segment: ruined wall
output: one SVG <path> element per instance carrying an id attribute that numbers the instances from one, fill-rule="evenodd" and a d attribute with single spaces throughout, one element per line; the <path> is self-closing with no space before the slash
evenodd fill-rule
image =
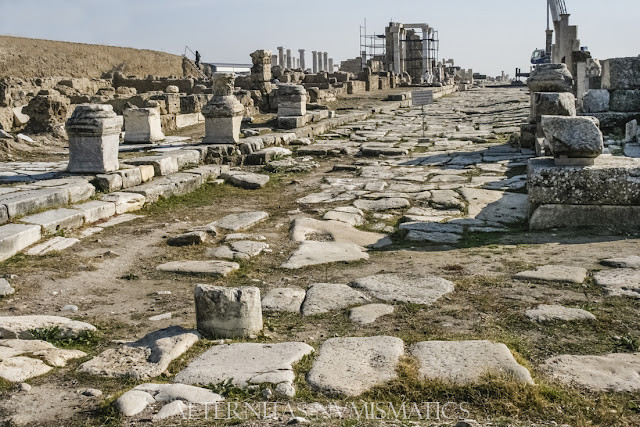
<path id="1" fill-rule="evenodd" d="M 116 71 L 120 71 L 127 75 L 132 75 L 144 77 L 148 75 L 161 76 L 183 76 L 182 56 L 149 50 L 74 43 L 4 36 L 0 36 L 0 77 L 8 76 L 25 78 L 59 76 L 66 77 L 77 77 L 100 78 L 105 74 Z"/>

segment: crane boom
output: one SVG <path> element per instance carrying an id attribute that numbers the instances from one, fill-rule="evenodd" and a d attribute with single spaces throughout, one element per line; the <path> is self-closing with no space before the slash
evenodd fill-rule
<path id="1" fill-rule="evenodd" d="M 560 14 L 567 14 L 566 4 L 564 0 L 547 0 L 548 6 L 548 13 L 549 11 L 554 22 L 560 21 Z"/>

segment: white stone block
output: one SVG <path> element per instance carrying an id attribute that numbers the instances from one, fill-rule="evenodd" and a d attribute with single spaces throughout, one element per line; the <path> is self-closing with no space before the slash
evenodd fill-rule
<path id="1" fill-rule="evenodd" d="M 25 217 L 20 221 L 30 224 L 41 225 L 43 233 L 47 233 L 54 234 L 60 230 L 77 228 L 83 225 L 84 221 L 84 213 L 81 211 L 73 209 L 61 208 L 40 213 Z"/>
<path id="2" fill-rule="evenodd" d="M 142 209 L 146 200 L 145 197 L 139 194 L 122 192 L 117 192 L 109 194 L 102 197 L 102 201 L 115 203 L 116 207 L 116 213 L 119 214 L 136 211 Z"/>
<path id="3" fill-rule="evenodd" d="M 195 298 L 197 327 L 200 332 L 210 337 L 229 338 L 245 338 L 260 332 L 263 327 L 260 290 L 255 287 L 230 288 L 219 286 L 204 285 L 200 284 L 195 287 L 194 294 Z"/>
<path id="4" fill-rule="evenodd" d="M 41 237 L 41 227 L 38 225 L 16 224 L 8 224 L 0 227 L 0 262 L 8 259 L 20 251 L 37 242 Z"/>
<path id="5" fill-rule="evenodd" d="M 93 223 L 114 216 L 116 213 L 116 207 L 115 203 L 111 202 L 97 201 L 91 201 L 86 203 L 78 205 L 72 207 L 84 213 L 85 223 Z"/>
<path id="6" fill-rule="evenodd" d="M 154 143 L 165 139 L 165 135 L 162 131 L 160 113 L 156 108 L 134 108 L 124 110 L 125 135 L 124 140 L 125 143 Z"/>

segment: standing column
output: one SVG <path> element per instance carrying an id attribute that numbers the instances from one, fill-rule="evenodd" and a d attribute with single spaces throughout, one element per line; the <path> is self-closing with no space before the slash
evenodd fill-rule
<path id="1" fill-rule="evenodd" d="M 422 50 L 423 54 L 422 65 L 422 70 L 421 77 L 424 77 L 428 70 L 428 26 L 424 26 L 422 29 Z"/>
<path id="2" fill-rule="evenodd" d="M 287 53 L 287 57 L 286 64 L 288 69 L 290 69 L 294 68 L 293 66 L 291 53 L 291 49 L 287 49 L 286 52 Z"/>
<path id="3" fill-rule="evenodd" d="M 333 73 L 334 71 L 334 62 L 333 58 L 329 58 L 328 63 L 328 69 L 329 73 Z"/>
<path id="4" fill-rule="evenodd" d="M 278 65 L 278 55 L 272 55 L 271 58 L 271 62 L 272 66 L 274 65 Z"/>
<path id="5" fill-rule="evenodd" d="M 303 49 L 299 49 L 300 59 L 299 58 L 300 63 L 300 67 L 304 72 L 306 68 L 305 59 L 305 50 Z"/>
<path id="6" fill-rule="evenodd" d="M 317 51 L 312 51 L 312 70 L 314 74 L 317 73 L 318 73 L 318 64 L 317 55 Z"/>
<path id="7" fill-rule="evenodd" d="M 284 68 L 285 64 L 284 59 L 284 47 L 277 47 L 278 51 L 278 65 L 283 68 Z"/>
<path id="8" fill-rule="evenodd" d="M 323 71 L 330 72 L 328 65 L 328 54 L 329 53 L 325 52 L 323 54 Z"/>

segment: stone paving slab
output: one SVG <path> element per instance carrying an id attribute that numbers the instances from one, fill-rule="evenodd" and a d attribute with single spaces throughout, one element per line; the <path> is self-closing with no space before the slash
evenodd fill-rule
<path id="1" fill-rule="evenodd" d="M 367 325 L 375 322 L 379 318 L 386 315 L 394 313 L 394 306 L 385 304 L 367 304 L 367 305 L 356 307 L 350 310 L 349 319 L 356 324 Z"/>
<path id="2" fill-rule="evenodd" d="M 229 262 L 212 260 L 206 261 L 176 261 L 163 264 L 156 267 L 157 270 L 167 272 L 185 274 L 198 274 L 216 276 L 226 276 L 240 268 L 239 264 L 233 262 Z"/>
<path id="3" fill-rule="evenodd" d="M 622 296 L 634 298 L 640 298 L 640 270 L 629 268 L 620 268 L 622 269 L 608 270 L 601 271 L 594 274 L 594 279 L 596 284 L 603 287 L 608 295 L 613 296 Z"/>
<path id="4" fill-rule="evenodd" d="M 270 216 L 267 212 L 258 211 L 256 212 L 245 212 L 237 214 L 230 214 L 212 223 L 212 225 L 218 228 L 234 231 L 243 231 L 248 229 L 265 220 Z"/>
<path id="5" fill-rule="evenodd" d="M 306 291 L 300 288 L 295 287 L 293 288 L 277 288 L 269 290 L 263 297 L 261 303 L 263 312 L 286 312 L 299 313 L 302 304 L 306 295 Z"/>
<path id="6" fill-rule="evenodd" d="M 481 380 L 487 374 L 505 375 L 519 382 L 534 384 L 533 380 L 528 370 L 517 363 L 510 351 L 504 344 L 487 341 L 426 341 L 415 344 L 411 349 L 411 355 L 418 360 L 420 375 L 424 378 L 442 380 L 455 383 L 464 384 L 475 383 Z"/>
<path id="7" fill-rule="evenodd" d="M 337 262 L 350 262 L 369 259 L 369 255 L 365 252 L 364 248 L 352 243 L 324 242 L 308 241 L 304 241 L 290 257 L 281 267 L 287 269 L 299 269 L 304 267 Z"/>
<path id="8" fill-rule="evenodd" d="M 30 224 L 40 225 L 43 233 L 54 234 L 61 230 L 68 230 L 80 227 L 84 224 L 84 212 L 74 209 L 60 208 L 28 216 L 21 219 L 22 222 Z"/>
<path id="9" fill-rule="evenodd" d="M 395 274 L 391 273 L 365 277 L 353 281 L 350 286 L 363 291 L 378 299 L 386 301 L 393 301 L 429 305 L 434 303 L 445 295 L 454 291 L 454 284 L 443 278 L 428 274 L 419 275 L 405 274 Z"/>
<path id="10" fill-rule="evenodd" d="M 376 386 L 384 384 L 397 378 L 396 368 L 400 358 L 404 353 L 404 344 L 401 339 L 387 336 L 377 336 L 375 337 L 358 337 L 332 338 L 324 342 L 318 352 L 311 369 L 307 376 L 307 380 L 313 389 L 328 395 L 336 395 L 357 396 Z"/>
<path id="11" fill-rule="evenodd" d="M 69 338 L 81 336 L 87 333 L 96 331 L 95 327 L 87 323 L 68 319 L 68 318 L 58 316 L 36 315 L 27 315 L 25 316 L 8 316 L 0 317 L 0 338 L 19 339 L 34 339 L 33 335 L 30 331 L 37 330 L 42 330 L 56 328 L 58 332 L 55 338 Z"/>
<path id="12" fill-rule="evenodd" d="M 8 224 L 6 225 L 0 226 L 0 261 L 7 260 L 19 252 L 40 240 L 42 232 L 40 225 L 14 224 Z"/>
<path id="13" fill-rule="evenodd" d="M 332 241 L 340 243 L 353 243 L 359 246 L 377 248 L 383 247 L 392 244 L 392 240 L 385 235 L 377 233 L 363 231 L 359 230 L 352 226 L 339 221 L 327 220 L 329 221 L 322 221 L 310 218 L 297 218 L 292 222 L 291 231 L 292 240 L 300 242 L 307 240 L 308 236 L 319 235 L 329 235 Z"/>
<path id="14" fill-rule="evenodd" d="M 41 256 L 53 251 L 61 251 L 70 247 L 74 245 L 79 242 L 79 239 L 73 238 L 68 238 L 57 236 L 43 243 L 37 245 L 27 250 L 26 254 L 33 256 Z"/>
<path id="15" fill-rule="evenodd" d="M 539 305 L 538 307 L 526 311 L 525 316 L 534 321 L 541 322 L 558 320 L 563 321 L 573 321 L 596 320 L 596 317 L 592 314 L 585 310 L 555 305 Z"/>
<path id="16" fill-rule="evenodd" d="M 560 265 L 547 265 L 538 267 L 534 270 L 530 271 L 525 271 L 515 274 L 513 277 L 518 280 L 527 280 L 553 282 L 566 282 L 580 284 L 584 282 L 587 276 L 588 272 L 585 268 Z"/>
<path id="17" fill-rule="evenodd" d="M 577 385 L 593 391 L 634 392 L 640 389 L 640 353 L 625 353 L 623 354 L 612 354 L 596 356 L 563 355 L 547 359 L 541 367 L 558 380 L 569 385 Z"/>
<path id="18" fill-rule="evenodd" d="M 343 284 L 321 283 L 315 283 L 310 286 L 306 293 L 306 296 L 302 305 L 302 314 L 305 316 L 315 315 L 335 310 L 339 310 L 354 305 L 365 303 L 370 301 L 369 297 L 361 292 Z"/>

